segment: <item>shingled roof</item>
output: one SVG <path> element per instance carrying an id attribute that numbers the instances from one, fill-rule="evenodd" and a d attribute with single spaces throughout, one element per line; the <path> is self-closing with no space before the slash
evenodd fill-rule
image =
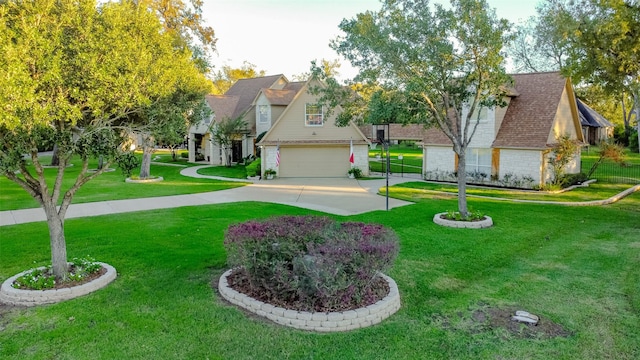
<path id="1" fill-rule="evenodd" d="M 515 88 L 519 95 L 511 100 L 502 123 L 492 147 L 536 148 L 541 149 L 547 148 L 547 141 L 552 128 L 560 101 L 566 85 L 567 80 L 561 76 L 559 72 L 548 72 L 544 73 L 518 74 L 513 75 Z"/>
<path id="2" fill-rule="evenodd" d="M 223 95 L 228 96 L 234 96 L 238 98 L 235 108 L 231 116 L 233 118 L 239 117 L 249 109 L 251 108 L 254 100 L 261 89 L 272 87 L 283 75 L 279 74 L 280 75 L 275 75 L 256 78 L 244 79 L 239 80 Z"/>
<path id="3" fill-rule="evenodd" d="M 216 121 L 220 121 L 226 118 L 231 118 L 237 106 L 239 100 L 239 96 L 215 95 L 207 95 L 206 100 L 209 106 L 214 112 L 215 117 Z"/>
<path id="4" fill-rule="evenodd" d="M 614 125 L 605 118 L 583 102 L 578 98 L 577 104 L 579 111 L 580 121 L 582 126 L 599 127 L 613 127 Z"/>
<path id="5" fill-rule="evenodd" d="M 543 149 L 548 147 L 547 141 L 553 125 L 557 111 L 567 80 L 561 76 L 559 72 L 545 72 L 543 73 L 517 74 L 511 75 L 514 81 L 514 90 L 503 120 L 492 146 L 496 148 L 520 148 Z M 439 128 L 431 128 L 426 131 L 423 141 L 425 145 L 451 145 L 451 142 Z"/>
<path id="6" fill-rule="evenodd" d="M 293 82 L 287 84 L 282 90 L 276 89 L 272 89 L 266 88 L 261 90 L 271 105 L 289 105 L 295 96 L 300 90 L 304 86 L 305 82 Z"/>

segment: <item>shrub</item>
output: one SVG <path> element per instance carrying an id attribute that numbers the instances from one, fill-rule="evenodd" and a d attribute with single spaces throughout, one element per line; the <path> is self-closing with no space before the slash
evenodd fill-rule
<path id="1" fill-rule="evenodd" d="M 34 290 L 40 290 L 51 289 L 56 286 L 55 276 L 54 276 L 50 265 L 40 269 L 33 269 L 16 279 L 12 285 L 12 288 Z M 98 263 L 92 258 L 88 256 L 84 258 L 74 258 L 71 263 L 69 275 L 67 282 L 77 282 L 82 281 L 85 277 L 98 272 L 102 269 L 102 265 Z"/>
<path id="2" fill-rule="evenodd" d="M 348 174 L 352 175 L 357 179 L 362 178 L 363 174 L 361 169 L 357 167 L 353 167 L 348 170 Z"/>
<path id="3" fill-rule="evenodd" d="M 247 176 L 250 177 L 254 177 L 258 175 L 261 170 L 261 160 L 262 159 L 258 158 L 256 160 L 252 162 L 248 165 L 246 167 Z"/>
<path id="4" fill-rule="evenodd" d="M 188 159 L 189 155 L 189 153 L 187 152 L 181 152 L 180 155 L 181 159 L 182 158 Z"/>
<path id="5" fill-rule="evenodd" d="M 392 264 L 398 252 L 398 239 L 394 232 L 380 225 L 355 222 L 338 223 L 326 217 L 300 216 L 286 216 L 270 219 L 264 222 L 252 221 L 230 226 L 225 235 L 225 245 L 230 266 L 239 268 L 246 274 L 251 289 L 279 302 L 296 303 L 301 310 L 315 311 L 343 310 L 371 303 L 375 297 L 375 280 L 377 273 L 387 270 Z"/>

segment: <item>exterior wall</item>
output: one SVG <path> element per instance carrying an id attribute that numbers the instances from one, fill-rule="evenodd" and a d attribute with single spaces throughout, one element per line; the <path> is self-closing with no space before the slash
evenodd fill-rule
<path id="1" fill-rule="evenodd" d="M 431 146 L 426 146 L 423 151 L 423 172 L 434 171 L 455 172 L 455 154 L 451 147 Z"/>
<path id="2" fill-rule="evenodd" d="M 469 148 L 490 148 L 496 136 L 496 113 L 495 109 L 486 109 L 487 113 L 486 119 L 481 119 L 478 125 L 469 145 Z M 476 121 L 471 120 L 469 134 L 472 131 Z M 465 108 L 462 113 L 463 120 L 467 115 L 469 110 Z"/>
<path id="3" fill-rule="evenodd" d="M 581 129 L 576 127 L 574 120 L 570 100 L 567 90 L 565 89 L 562 94 L 556 113 L 552 130 L 548 137 L 547 144 L 553 144 L 557 142 L 556 139 L 557 136 L 567 135 L 572 139 L 579 139 L 578 132 Z"/>
<path id="4" fill-rule="evenodd" d="M 546 182 L 546 178 L 544 182 L 542 177 L 547 177 L 548 173 L 544 168 L 544 165 L 542 161 L 542 151 L 538 150 L 501 149 L 500 150 L 500 167 L 498 173 L 498 178 L 501 179 L 509 173 L 521 178 L 527 176 L 533 178 L 535 185 L 540 185 Z"/>
<path id="5" fill-rule="evenodd" d="M 364 176 L 369 176 L 369 149 L 368 145 L 354 145 L 354 166 L 359 168 Z"/>
<path id="6" fill-rule="evenodd" d="M 351 138 L 355 140 L 361 140 L 362 138 L 356 127 L 354 125 L 342 127 L 335 126 L 336 112 L 335 110 L 330 117 L 326 117 L 326 108 L 322 126 L 305 126 L 305 104 L 313 104 L 317 102 L 316 97 L 310 94 L 303 88 L 294 100 L 283 113 L 277 122 L 285 122 L 287 126 L 280 126 L 273 128 L 269 136 L 270 141 L 280 140 L 285 141 L 318 141 L 347 140 Z"/>

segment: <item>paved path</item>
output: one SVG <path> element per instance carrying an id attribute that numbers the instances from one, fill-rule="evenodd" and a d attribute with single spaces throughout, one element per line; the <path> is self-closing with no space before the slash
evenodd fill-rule
<path id="1" fill-rule="evenodd" d="M 251 201 L 269 202 L 288 205 L 345 216 L 386 209 L 386 197 L 377 194 L 378 190 L 386 184 L 386 179 L 376 180 L 359 180 L 344 178 L 279 178 L 272 180 L 257 180 L 246 186 L 225 190 L 193 194 L 168 196 L 139 199 L 117 200 L 77 204 L 72 204 L 67 211 L 66 219 L 82 217 L 180 207 L 185 206 Z M 33 208 L 0 212 L 0 226 L 42 221 L 47 221 L 43 208 Z M 222 178 L 197 174 L 197 169 L 207 166 L 186 167 L 181 173 L 186 176 L 247 182 L 247 180 Z M 415 177 L 400 177 L 392 176 L 389 181 L 389 185 L 410 181 L 416 181 Z M 413 203 L 389 198 L 389 209 Z"/>

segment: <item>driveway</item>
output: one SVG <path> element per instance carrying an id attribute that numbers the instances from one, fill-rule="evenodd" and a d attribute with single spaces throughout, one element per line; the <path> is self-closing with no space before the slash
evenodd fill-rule
<path id="1" fill-rule="evenodd" d="M 246 186 L 225 190 L 204 193 L 158 197 L 139 199 L 119 200 L 78 204 L 72 204 L 67 212 L 66 219 L 110 214 L 198 205 L 250 201 L 268 202 L 288 205 L 345 216 L 386 209 L 386 197 L 377 194 L 378 190 L 386 184 L 386 180 L 359 180 L 344 178 L 279 178 L 272 180 L 260 180 Z M 32 222 L 45 221 L 46 217 L 43 208 L 35 208 L 0 212 L 0 226 Z M 389 198 L 388 209 L 413 204 L 405 201 Z M 418 180 L 415 178 L 390 177 L 389 185 Z M 183 170 L 184 176 L 207 177 L 197 174 L 197 166 Z"/>

